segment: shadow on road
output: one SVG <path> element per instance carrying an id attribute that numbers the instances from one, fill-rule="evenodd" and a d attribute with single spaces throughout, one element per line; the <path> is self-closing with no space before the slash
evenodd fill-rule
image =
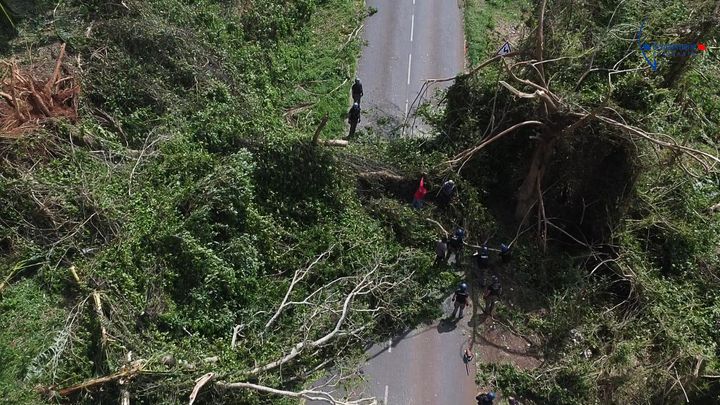
<path id="1" fill-rule="evenodd" d="M 447 333 L 452 331 L 455 330 L 460 319 L 456 318 L 445 318 L 441 320 L 440 321 L 437 326 L 438 333 L 442 334 L 443 333 Z"/>

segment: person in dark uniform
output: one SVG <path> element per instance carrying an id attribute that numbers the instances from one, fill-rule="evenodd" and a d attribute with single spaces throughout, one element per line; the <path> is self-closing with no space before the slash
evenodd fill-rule
<path id="1" fill-rule="evenodd" d="M 484 313 L 491 315 L 496 301 L 502 294 L 502 287 L 497 276 L 492 275 L 490 285 L 484 293 L 483 297 L 485 301 L 485 306 Z"/>
<path id="2" fill-rule="evenodd" d="M 456 290 L 452 299 L 454 303 L 454 309 L 450 318 L 454 318 L 459 308 L 459 318 L 463 318 L 463 312 L 465 307 L 469 305 L 469 300 L 468 285 L 463 281 Z"/>
<path id="3" fill-rule="evenodd" d="M 363 87 L 361 82 L 359 78 L 355 78 L 355 82 L 352 86 L 351 90 L 352 94 L 353 102 L 358 104 L 359 106 L 362 96 L 364 95 L 363 91 Z"/>
<path id="4" fill-rule="evenodd" d="M 494 392 L 489 392 L 487 393 L 482 393 L 477 395 L 475 399 L 477 400 L 477 404 L 480 405 L 493 405 L 493 402 L 496 396 Z"/>
<path id="5" fill-rule="evenodd" d="M 357 125 L 360 121 L 361 110 L 360 109 L 359 103 L 355 102 L 350 109 L 348 113 L 348 122 L 350 125 L 350 129 L 349 136 L 351 137 L 354 135 Z"/>

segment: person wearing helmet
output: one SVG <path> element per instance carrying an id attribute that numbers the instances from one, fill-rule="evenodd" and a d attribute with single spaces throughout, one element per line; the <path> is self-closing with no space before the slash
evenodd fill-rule
<path id="1" fill-rule="evenodd" d="M 449 252 L 455 255 L 455 264 L 460 267 L 461 264 L 463 247 L 464 245 L 465 230 L 459 226 L 454 232 L 452 236 L 448 239 L 448 246 Z"/>
<path id="2" fill-rule="evenodd" d="M 463 314 L 464 308 L 470 304 L 469 300 L 468 285 L 464 282 L 462 282 L 455 291 L 452 301 L 454 302 L 454 309 L 450 318 L 454 318 L 459 308 L 459 314 L 458 319 L 463 318 Z"/>
<path id="3" fill-rule="evenodd" d="M 510 261 L 511 257 L 511 253 L 510 246 L 506 245 L 505 243 L 501 243 L 500 248 L 500 256 L 503 263 L 507 263 Z"/>
<path id="4" fill-rule="evenodd" d="M 359 103 L 355 102 L 350 109 L 348 113 L 348 122 L 350 125 L 350 131 L 349 136 L 353 136 L 355 132 L 357 124 L 360 122 L 360 115 L 361 111 L 360 108 Z"/>
<path id="5" fill-rule="evenodd" d="M 477 400 L 477 404 L 480 405 L 493 405 L 493 401 L 495 400 L 496 396 L 494 392 L 490 392 L 486 393 L 482 393 L 477 395 L 475 399 Z"/>
<path id="6" fill-rule="evenodd" d="M 456 193 L 456 186 L 453 180 L 447 180 L 442 186 L 439 193 L 438 198 L 438 202 L 440 206 L 445 206 L 449 204 L 452 200 Z"/>
<path id="7" fill-rule="evenodd" d="M 364 94 L 363 91 L 363 87 L 361 82 L 359 78 L 356 78 L 354 84 L 353 84 L 351 89 L 353 101 L 359 105 L 361 100 L 361 98 Z"/>
<path id="8" fill-rule="evenodd" d="M 474 256 L 475 256 L 479 269 L 487 269 L 489 265 L 489 249 L 486 243 L 482 245 L 478 250 Z"/>
<path id="9" fill-rule="evenodd" d="M 483 296 L 485 302 L 485 306 L 484 313 L 491 315 L 496 301 L 502 294 L 502 287 L 498 278 L 494 274 L 491 278 L 490 285 L 486 290 Z"/>

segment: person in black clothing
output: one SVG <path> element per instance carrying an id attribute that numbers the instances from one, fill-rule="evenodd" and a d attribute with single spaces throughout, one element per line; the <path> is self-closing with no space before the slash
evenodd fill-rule
<path id="1" fill-rule="evenodd" d="M 364 94 L 363 91 L 363 87 L 361 82 L 359 78 L 356 78 L 354 83 L 351 89 L 353 101 L 359 105 L 361 100 L 361 98 Z"/>
<path id="2" fill-rule="evenodd" d="M 469 294 L 467 290 L 469 286 L 464 282 L 459 285 L 458 290 L 456 290 L 452 299 L 454 302 L 454 309 L 450 318 L 454 318 L 459 308 L 459 318 L 463 318 L 463 312 L 465 307 L 469 305 Z"/>
<path id="3" fill-rule="evenodd" d="M 495 302 L 502 294 L 502 287 L 499 280 L 496 276 L 492 276 L 490 285 L 483 295 L 485 302 L 485 306 L 484 313 L 491 315 L 494 307 Z"/>
<path id="4" fill-rule="evenodd" d="M 486 243 L 475 253 L 477 254 L 474 255 L 477 261 L 478 266 L 480 269 L 484 269 L 488 268 L 489 264 L 489 249 Z"/>
<path id="5" fill-rule="evenodd" d="M 500 248 L 500 256 L 502 260 L 503 263 L 507 263 L 510 261 L 511 257 L 511 251 L 509 246 L 504 243 L 501 243 Z"/>
<path id="6" fill-rule="evenodd" d="M 458 227 L 448 241 L 448 248 L 449 252 L 455 254 L 455 264 L 460 267 L 461 261 L 461 257 L 464 244 L 465 231 L 462 227 Z"/>
<path id="7" fill-rule="evenodd" d="M 494 392 L 489 392 L 485 394 L 478 394 L 475 399 L 477 400 L 477 404 L 480 405 L 493 405 L 493 402 L 496 396 Z"/>
<path id="8" fill-rule="evenodd" d="M 353 136 L 355 132 L 357 124 L 360 122 L 360 116 L 361 112 L 360 108 L 359 103 L 355 102 L 350 109 L 348 113 L 348 123 L 350 124 L 350 128 L 349 137 Z"/>
<path id="9" fill-rule="evenodd" d="M 436 242 L 436 257 L 434 263 L 436 265 L 445 262 L 447 257 L 448 247 L 448 237 L 443 237 Z"/>
<path id="10" fill-rule="evenodd" d="M 453 180 L 447 180 L 442 186 L 437 197 L 437 201 L 439 206 L 444 207 L 448 205 L 456 194 L 457 189 Z"/>

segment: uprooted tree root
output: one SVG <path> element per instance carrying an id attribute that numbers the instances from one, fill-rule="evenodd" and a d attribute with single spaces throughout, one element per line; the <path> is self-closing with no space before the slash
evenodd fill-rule
<path id="1" fill-rule="evenodd" d="M 66 118 L 72 121 L 76 120 L 78 116 L 78 96 L 81 89 L 74 76 L 63 72 L 62 65 L 65 53 L 65 44 L 62 44 L 52 75 L 44 81 L 32 73 L 22 70 L 16 61 L 2 61 L 0 64 L 7 69 L 0 84 L 0 129 L 0 138 L 16 139 L 38 127 L 44 121 L 57 118 Z"/>

